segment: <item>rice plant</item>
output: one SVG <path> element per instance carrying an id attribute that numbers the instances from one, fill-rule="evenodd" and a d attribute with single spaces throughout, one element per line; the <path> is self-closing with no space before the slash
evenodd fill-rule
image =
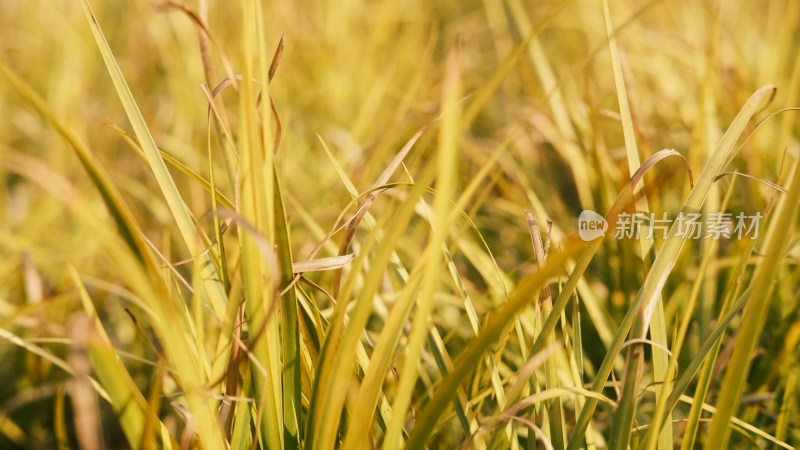
<path id="1" fill-rule="evenodd" d="M 800 312 L 799 227 L 800 2 L 555 0 L 269 2 L 32 0 L 0 3 L 0 380 L 0 448 L 7 449 L 476 449 L 793 449 L 800 445 Z"/>

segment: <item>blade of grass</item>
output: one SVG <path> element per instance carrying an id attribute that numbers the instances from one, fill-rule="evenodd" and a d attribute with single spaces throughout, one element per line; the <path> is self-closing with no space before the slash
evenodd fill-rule
<path id="1" fill-rule="evenodd" d="M 774 445 L 789 450 L 796 450 L 796 448 L 780 440 L 766 432 L 762 429 L 756 426 L 752 425 L 741 419 L 736 417 L 731 417 L 728 428 L 731 430 L 738 428 L 752 434 L 760 437 L 768 441 Z M 716 415 L 719 409 L 705 403 L 701 405 L 701 409 Z M 685 395 L 680 397 L 680 401 L 690 404 L 694 407 L 694 399 Z"/>
<path id="2" fill-rule="evenodd" d="M 236 416 L 234 420 L 234 427 L 231 434 L 230 443 L 230 450 L 244 450 L 248 448 L 252 448 L 248 441 L 254 437 L 251 434 L 250 429 L 252 418 L 252 407 L 250 402 L 240 402 L 236 407 Z M 250 369 L 246 369 L 242 382 L 242 392 L 250 396 L 253 392 L 252 385 L 252 373 Z"/>
<path id="3" fill-rule="evenodd" d="M 354 404 L 351 424 L 343 448 L 349 448 L 350 443 L 365 442 L 368 438 L 373 416 L 390 361 L 399 342 L 403 329 L 413 305 L 417 291 L 417 284 L 424 266 L 417 265 L 410 275 L 382 330 L 372 354 L 369 366 L 366 370 L 358 396 Z M 504 141 L 491 155 L 471 181 L 451 209 L 459 211 L 470 201 L 481 183 L 488 175 L 500 155 L 507 147 L 509 141 Z M 463 286 L 456 282 L 465 301 L 465 307 L 473 332 L 477 335 L 479 331 L 479 320 L 474 308 Z M 453 271 L 452 259 L 444 246 L 443 252 Z"/>
<path id="4" fill-rule="evenodd" d="M 370 269 L 364 276 L 364 284 L 360 288 L 355 299 L 352 299 L 354 287 L 355 276 L 347 278 L 338 297 L 333 317 L 328 325 L 312 392 L 308 423 L 306 427 L 304 444 L 310 448 L 328 449 L 335 442 L 336 432 L 345 395 L 352 373 L 352 366 L 355 359 L 354 350 L 361 336 L 372 305 L 373 299 L 382 281 L 384 271 L 394 251 L 394 247 L 406 228 L 413 214 L 416 202 L 425 190 L 425 186 L 433 179 L 434 172 L 432 164 L 426 168 L 404 201 L 392 216 L 390 226 L 385 231 L 370 263 Z M 358 273 L 363 267 L 365 257 L 376 243 L 381 228 L 390 219 L 383 214 L 362 244 L 361 248 L 352 264 L 351 272 Z M 345 315 L 353 300 L 355 304 L 347 315 L 349 319 L 345 327 Z"/>
<path id="5" fill-rule="evenodd" d="M 165 162 L 184 174 L 191 179 L 199 184 L 205 190 L 209 193 L 216 196 L 220 204 L 225 207 L 232 210 L 235 208 L 233 202 L 219 190 L 213 189 L 211 187 L 213 179 L 207 180 L 188 166 L 173 156 L 167 151 L 159 148 L 159 153 Z M 145 162 L 147 161 L 145 154 L 140 145 L 136 140 L 135 137 L 113 124 L 108 125 L 116 132 L 142 157 Z"/>
<path id="6" fill-rule="evenodd" d="M 491 315 L 487 324 L 479 336 L 471 340 L 469 344 L 454 362 L 454 368 L 440 384 L 434 395 L 417 417 L 406 447 L 412 449 L 422 449 L 437 423 L 437 419 L 442 415 L 452 396 L 461 384 L 474 369 L 482 357 L 483 353 L 507 328 L 512 323 L 514 316 L 518 310 L 527 305 L 533 295 L 545 281 L 560 272 L 565 261 L 577 254 L 579 249 L 585 246 L 575 239 L 564 244 L 562 251 L 553 253 L 545 267 L 523 280 L 519 287 L 512 294 L 508 301 Z"/>
<path id="7" fill-rule="evenodd" d="M 81 0 L 81 4 L 95 40 L 97 44 L 120 99 L 145 155 L 173 215 L 190 255 L 196 255 L 201 249 L 197 230 L 193 222 L 191 215 L 180 194 L 162 158 L 129 88 L 87 0 Z M 226 296 L 217 276 L 212 262 L 207 255 L 203 255 L 203 275 L 205 294 L 213 309 L 219 316 L 224 317 Z"/>
<path id="8" fill-rule="evenodd" d="M 92 320 L 93 331 L 87 344 L 92 357 L 92 366 L 100 381 L 108 393 L 108 398 L 118 416 L 119 421 L 132 448 L 140 447 L 145 440 L 147 424 L 156 424 L 159 434 L 161 448 L 178 448 L 177 444 L 171 437 L 163 424 L 149 407 L 148 403 L 115 352 L 94 306 L 83 284 L 77 271 L 74 267 L 68 267 L 73 282 L 78 291 L 82 307 L 88 318 Z"/>
<path id="9" fill-rule="evenodd" d="M 212 409 L 212 402 L 205 394 L 205 382 L 202 378 L 204 359 L 193 352 L 189 340 L 193 334 L 184 304 L 178 304 L 178 299 L 169 295 L 162 279 L 158 274 L 141 265 L 141 261 L 137 256 L 115 231 L 108 228 L 104 220 L 94 214 L 92 208 L 73 192 L 70 184 L 59 175 L 31 157 L 9 153 L 0 153 L 0 160 L 9 169 L 31 180 L 46 192 L 61 201 L 77 222 L 87 228 L 109 258 L 115 270 L 135 295 L 142 299 L 150 312 L 150 318 L 175 370 L 176 378 L 184 392 L 191 411 L 196 411 L 213 426 L 209 431 L 213 433 L 216 423 Z M 109 395 L 95 382 L 95 388 L 103 399 L 109 399 Z M 112 384 L 118 382 L 114 369 L 110 368 L 112 374 L 107 381 Z M 128 395 L 123 402 L 130 400 Z"/>
<path id="10" fill-rule="evenodd" d="M 666 375 L 666 379 L 673 380 L 677 372 L 679 358 L 696 308 L 703 282 L 706 278 L 706 273 L 711 258 L 716 253 L 706 248 L 700 263 L 697 276 L 685 306 L 685 312 L 676 335 L 671 350 L 673 354 L 669 359 Z M 642 439 L 642 447 L 648 450 L 655 450 L 658 443 L 657 435 L 649 431 L 654 430 L 661 430 L 665 420 L 669 417 L 666 398 L 672 393 L 665 389 L 658 389 L 656 396 L 656 405 L 648 431 Z M 720 210 L 725 211 L 734 190 L 735 183 L 731 182 Z M 686 432 L 683 440 L 687 440 Z"/>
<path id="11" fill-rule="evenodd" d="M 408 448 L 421 448 L 433 431 L 438 417 L 443 414 L 450 397 L 456 392 L 459 386 L 475 368 L 484 351 L 502 334 L 517 312 L 525 306 L 531 297 L 545 281 L 559 272 L 565 263 L 583 249 L 574 270 L 553 307 L 553 311 L 544 324 L 530 354 L 535 354 L 544 350 L 547 341 L 545 337 L 552 333 L 570 297 L 562 293 L 572 291 L 602 242 L 599 238 L 586 246 L 575 238 L 566 242 L 559 251 L 554 254 L 543 268 L 523 280 L 504 305 L 492 313 L 483 332 L 471 341 L 454 363 L 454 369 L 440 384 L 439 388 L 417 418 L 415 427 L 407 443 Z M 678 155 L 676 151 L 661 151 L 645 162 L 626 185 L 609 215 L 613 227 L 614 215 L 633 199 L 633 187 L 649 168 L 661 160 L 669 156 Z"/>
<path id="12" fill-rule="evenodd" d="M 622 123 L 629 170 L 631 174 L 639 169 L 640 159 L 625 81 L 608 0 L 603 0 L 603 7 L 610 54 Z M 639 375 L 642 370 L 644 346 L 634 346 L 628 352 L 628 365 L 623 379 L 626 388 L 620 401 L 613 422 L 611 438 L 609 442 L 610 448 L 626 449 L 628 445 L 628 439 L 635 414 Z M 662 299 L 659 293 L 653 301 L 651 314 L 645 313 L 640 319 L 643 323 L 643 327 L 647 327 L 649 322 L 651 338 L 657 345 L 668 346 Z M 667 358 L 665 352 L 652 352 L 654 381 L 659 387 L 660 391 L 670 391 L 670 381 L 666 379 Z M 658 442 L 660 450 L 669 450 L 673 449 L 671 416 L 668 416 Z M 649 268 L 649 252 L 653 245 L 653 239 L 642 235 L 639 240 L 642 258 L 646 272 Z M 636 211 L 648 214 L 649 208 L 646 195 L 636 201 Z M 644 182 L 640 180 L 636 190 L 644 189 Z"/>
<path id="13" fill-rule="evenodd" d="M 598 391 L 602 389 L 611 372 L 614 360 L 619 352 L 633 324 L 634 318 L 645 310 L 650 309 L 657 298 L 679 255 L 687 236 L 680 234 L 677 224 L 673 224 L 665 242 L 633 303 L 621 323 L 613 343 L 597 373 L 592 389 Z M 749 121 L 766 99 L 770 99 L 774 93 L 774 86 L 764 86 L 756 91 L 743 106 L 720 141 L 714 154 L 704 168 L 680 211 L 684 214 L 699 211 L 709 190 L 732 152 L 737 149 L 735 144 Z M 595 400 L 589 399 L 578 418 L 575 428 L 568 444 L 568 450 L 577 450 L 581 444 L 583 435 L 597 404 Z M 646 330 L 636 330 L 636 335 L 641 335 Z"/>
<path id="14" fill-rule="evenodd" d="M 800 160 L 796 160 L 790 179 L 789 192 L 779 198 L 773 218 L 770 223 L 764 239 L 765 254 L 757 268 L 751 284 L 753 291 L 760 293 L 758 301 L 749 301 L 742 315 L 742 323 L 738 331 L 734 349 L 722 382 L 716 413 L 713 417 L 704 449 L 710 450 L 727 448 L 730 437 L 729 421 L 734 414 L 743 393 L 751 362 L 751 357 L 764 326 L 772 292 L 774 287 L 776 270 L 784 255 L 784 248 L 788 241 L 793 224 L 796 219 L 797 202 L 800 197 Z"/>
<path id="15" fill-rule="evenodd" d="M 125 111 L 148 161 L 149 165 L 166 200 L 190 255 L 197 255 L 202 249 L 202 242 L 186 205 L 183 201 L 146 124 L 92 10 L 88 0 L 82 0 L 81 5 L 85 16 Z M 204 387 L 211 376 L 207 355 L 177 350 L 186 343 L 179 337 L 174 348 L 177 353 L 169 355 L 174 363 L 183 360 L 189 364 L 178 368 L 183 387 L 192 393 L 188 395 L 192 415 L 198 424 L 200 440 L 210 450 L 223 447 L 223 439 L 216 421 L 213 402 L 197 393 Z M 210 303 L 212 309 L 218 317 L 225 317 L 226 295 L 212 259 L 206 252 L 199 255 L 201 263 L 203 287 L 202 298 Z M 160 330 L 168 335 L 176 330 L 165 325 L 183 315 L 176 316 L 177 310 L 173 307 L 164 311 L 166 315 L 157 319 L 164 326 Z M 218 360 L 218 364 L 214 367 L 213 376 L 221 374 L 224 361 Z M 196 360 L 189 363 L 188 358 Z"/>
<path id="16" fill-rule="evenodd" d="M 256 2 L 256 26 L 258 66 L 259 81 L 262 87 L 261 98 L 268 98 L 271 114 L 261 112 L 261 145 L 265 158 L 265 169 L 267 222 L 269 226 L 270 240 L 277 247 L 278 287 L 283 294 L 280 300 L 280 321 L 281 343 L 282 394 L 283 428 L 283 449 L 294 450 L 302 448 L 300 433 L 302 429 L 301 416 L 302 409 L 301 374 L 301 348 L 297 297 L 295 289 L 289 287 L 294 281 L 293 262 L 290 233 L 275 159 L 282 133 L 281 122 L 268 87 L 276 71 L 282 55 L 284 46 L 284 39 L 282 35 L 272 58 L 268 57 L 265 16 L 262 2 Z M 268 67 L 267 61 L 271 61 Z"/>
<path id="17" fill-rule="evenodd" d="M 301 394 L 300 339 L 297 296 L 294 288 L 289 288 L 281 299 L 281 318 L 283 370 L 284 446 L 287 450 L 301 448 L 299 432 L 301 428 Z M 277 240 L 278 260 L 280 275 L 280 287 L 282 291 L 293 282 L 294 271 L 288 223 L 286 217 L 280 186 L 275 173 L 275 235 Z"/>
<path id="18" fill-rule="evenodd" d="M 795 399 L 797 395 L 797 372 L 796 370 L 789 373 L 787 377 L 784 389 L 784 394 L 782 399 L 780 412 L 776 426 L 776 430 L 775 437 L 780 440 L 786 440 L 789 429 L 789 425 L 793 417 L 798 417 L 797 404 Z"/>
<path id="19" fill-rule="evenodd" d="M 545 350 L 547 346 L 547 337 L 554 332 L 557 324 L 560 320 L 562 313 L 565 309 L 589 264 L 602 245 L 604 239 L 596 239 L 588 244 L 581 252 L 566 282 L 562 287 L 559 295 L 553 305 L 553 312 L 547 316 L 531 349 L 530 354 L 537 354 Z M 644 162 L 627 183 L 606 218 L 609 223 L 609 229 L 613 229 L 617 214 L 634 199 L 633 189 L 645 172 L 663 159 L 673 156 L 679 156 L 683 162 L 687 163 L 685 158 L 674 150 L 662 150 Z M 690 185 L 694 184 L 689 170 Z M 509 402 L 515 402 L 517 398 L 509 398 Z M 572 260 L 568 257 L 567 261 Z"/>
<path id="20" fill-rule="evenodd" d="M 428 333 L 430 315 L 433 310 L 433 295 L 438 285 L 442 262 L 440 247 L 448 235 L 451 223 L 455 216 L 450 208 L 450 200 L 455 192 L 458 149 L 460 134 L 461 107 L 459 101 L 461 94 L 461 61 L 460 46 L 456 44 L 449 54 L 442 91 L 442 122 L 439 135 L 439 148 L 437 154 L 437 177 L 436 186 L 439 193 L 434 202 L 435 222 L 430 235 L 430 239 L 420 262 L 426 269 L 421 282 L 421 290 L 409 338 L 405 350 L 404 364 L 401 369 L 399 382 L 393 405 L 392 421 L 387 428 L 383 446 L 384 450 L 393 450 L 402 445 L 401 431 L 411 399 L 418 375 L 417 365 Z"/>
<path id="21" fill-rule="evenodd" d="M 462 127 L 466 128 L 470 126 L 481 111 L 486 105 L 523 54 L 527 50 L 532 40 L 539 36 L 546 28 L 559 14 L 566 7 L 566 2 L 560 2 L 552 6 L 545 15 L 538 23 L 535 28 L 531 29 L 523 41 L 516 45 L 491 76 L 472 96 L 468 104 L 465 109 L 462 122 Z"/>
<path id="22" fill-rule="evenodd" d="M 66 450 L 70 449 L 67 428 L 64 400 L 65 398 L 65 390 L 62 386 L 56 393 L 54 405 L 54 433 L 58 450 Z M 3 425 L 0 425 L 6 435 L 19 446 L 24 446 L 21 438 L 23 434 L 20 429 L 20 435 L 16 435 L 12 433 L 5 433 L 5 426 L 8 419 L 2 418 Z"/>
<path id="23" fill-rule="evenodd" d="M 55 128 L 58 133 L 70 146 L 75 152 L 84 168 L 102 196 L 107 207 L 126 243 L 139 258 L 143 258 L 143 254 L 147 251 L 147 247 L 141 237 L 132 214 L 115 185 L 111 181 L 108 174 L 88 147 L 68 125 L 56 116 L 41 96 L 26 82 L 0 60 L 0 76 L 28 103 Z"/>
<path id="24" fill-rule="evenodd" d="M 578 194 L 582 208 L 593 209 L 594 202 L 590 186 L 591 174 L 582 151 L 578 144 L 578 138 L 568 112 L 568 108 L 561 88 L 558 84 L 551 65 L 543 48 L 533 29 L 528 13 L 520 0 L 506 0 L 512 17 L 524 36 L 533 36 L 530 43 L 527 47 L 529 56 L 534 66 L 540 82 L 545 92 L 548 92 L 547 103 L 551 111 L 559 133 L 564 137 L 557 145 L 557 149 L 570 163 L 569 167 L 572 172 Z"/>
<path id="25" fill-rule="evenodd" d="M 565 428 L 563 406 L 560 396 L 546 403 L 547 412 L 550 425 L 550 430 L 549 434 L 552 447 L 557 450 L 563 449 L 565 444 Z M 547 351 L 551 354 L 545 361 L 545 390 L 558 389 L 560 385 L 557 373 L 558 369 L 555 346 L 555 335 L 551 333 L 547 337 Z M 541 269 L 545 264 L 546 256 L 549 251 L 542 242 L 540 228 L 532 212 L 526 210 L 526 216 L 531 237 L 537 268 Z M 542 317 L 546 317 L 552 313 L 552 297 L 549 286 L 545 283 L 540 294 L 540 309 Z M 549 230 L 548 232 L 548 244 L 549 242 Z M 529 444 L 528 448 L 533 447 Z M 528 441 L 532 443 L 533 439 Z"/>
<path id="26" fill-rule="evenodd" d="M 273 247 L 275 229 L 273 168 L 270 164 L 273 152 L 263 145 L 270 137 L 269 123 L 259 120 L 255 107 L 257 98 L 252 81 L 256 72 L 256 65 L 267 63 L 260 60 L 259 9 L 257 2 L 250 0 L 242 5 L 240 18 L 242 22 L 241 44 L 243 76 L 239 98 L 239 132 L 237 148 L 240 159 L 240 188 L 239 214 L 252 225 L 253 233 L 239 233 L 239 240 L 246 315 L 248 325 L 249 347 L 255 359 L 263 366 L 263 370 L 252 367 L 259 435 L 269 450 L 282 450 L 284 443 L 284 420 L 281 357 L 282 346 L 279 315 L 275 314 L 277 301 L 276 295 L 280 285 L 278 263 Z M 263 255 L 257 244 L 260 239 L 267 244 Z M 259 126 L 267 124 L 267 128 L 259 130 Z"/>

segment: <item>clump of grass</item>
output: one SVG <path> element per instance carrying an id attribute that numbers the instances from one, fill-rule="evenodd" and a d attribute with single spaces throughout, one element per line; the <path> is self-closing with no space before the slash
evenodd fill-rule
<path id="1" fill-rule="evenodd" d="M 797 207 L 800 197 L 796 107 L 800 99 L 800 69 L 793 40 L 800 24 L 797 2 L 746 3 L 650 2 L 637 8 L 610 0 L 588 6 L 565 2 L 333 2 L 310 5 L 275 2 L 163 2 L 153 7 L 50 0 L 0 4 L 0 211 L 0 280 L 0 378 L 0 448 L 272 448 L 545 448 L 549 449 L 794 448 L 800 444 L 797 347 L 800 340 L 800 297 L 797 292 Z M 615 239 L 622 213 L 712 214 L 719 211 L 762 214 L 760 232 L 748 239 L 692 240 L 674 223 L 665 235 Z M 609 226 L 604 239 L 579 239 L 578 214 L 587 208 L 604 214 Z"/>

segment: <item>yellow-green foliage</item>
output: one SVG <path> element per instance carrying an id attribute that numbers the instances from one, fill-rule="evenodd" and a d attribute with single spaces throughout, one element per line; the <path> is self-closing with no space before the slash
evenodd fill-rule
<path id="1" fill-rule="evenodd" d="M 800 445 L 798 216 L 800 165 L 796 106 L 800 105 L 800 1 L 489 0 L 191 1 L 3 0 L 0 8 L 0 448 L 393 449 L 669 449 L 794 448 Z M 675 224 L 666 235 L 616 239 L 622 213 L 711 214 L 721 211 L 763 215 L 757 237 L 691 240 Z M 610 221 L 605 239 L 580 240 L 578 217 L 582 210 L 597 211 Z"/>

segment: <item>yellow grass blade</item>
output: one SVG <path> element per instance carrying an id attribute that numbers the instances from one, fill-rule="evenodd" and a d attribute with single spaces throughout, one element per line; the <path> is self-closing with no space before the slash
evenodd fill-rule
<path id="1" fill-rule="evenodd" d="M 190 255 L 195 255 L 200 253 L 201 248 L 199 235 L 192 219 L 191 214 L 183 200 L 164 162 L 118 65 L 87 0 L 80 1 L 94 37 L 132 127 L 172 213 Z M 221 285 L 216 276 L 214 266 L 208 256 L 201 256 L 204 262 L 203 276 L 205 293 L 215 312 L 220 316 L 224 316 L 226 297 Z"/>
<path id="2" fill-rule="evenodd" d="M 623 129 L 629 171 L 632 175 L 640 166 L 640 158 L 631 111 L 612 19 L 608 0 L 603 0 L 604 14 L 613 71 Z M 618 413 L 615 417 L 610 446 L 623 449 L 627 449 L 630 430 L 635 413 L 640 367 L 643 363 L 643 348 L 639 346 L 629 350 L 629 369 L 624 375 L 624 381 L 630 389 L 624 393 Z M 648 313 L 639 318 L 649 329 L 652 341 L 664 348 L 668 348 L 662 298 L 659 293 Z M 666 379 L 667 357 L 666 352 L 652 351 L 653 367 L 653 380 L 663 392 L 669 392 L 671 381 Z M 673 449 L 672 416 L 668 414 L 664 419 L 664 427 L 658 439 L 659 450 L 669 450 Z M 642 236 L 639 240 L 642 257 L 646 271 L 650 267 L 649 253 L 654 241 Z M 636 211 L 647 214 L 649 210 L 647 197 L 643 196 L 636 201 Z M 644 182 L 640 180 L 636 190 L 644 189 Z"/>
<path id="3" fill-rule="evenodd" d="M 737 344 L 734 348 L 729 365 L 730 369 L 726 370 L 720 390 L 720 394 L 707 439 L 705 448 L 711 450 L 727 448 L 730 437 L 729 423 L 737 408 L 743 393 L 750 367 L 752 354 L 756 347 L 758 339 L 763 329 L 773 290 L 776 270 L 784 256 L 788 239 L 792 225 L 796 220 L 797 202 L 800 198 L 800 159 L 795 164 L 790 176 L 790 184 L 788 194 L 779 198 L 777 206 L 764 239 L 764 258 L 758 266 L 751 284 L 752 289 L 759 295 L 745 305 L 742 317 L 742 323 L 737 336 Z"/>
<path id="4" fill-rule="evenodd" d="M 637 296 L 621 324 L 614 341 L 613 345 L 599 369 L 592 388 L 599 391 L 604 385 L 611 371 L 613 362 L 632 326 L 634 318 L 643 311 L 651 308 L 660 293 L 673 267 L 687 236 L 679 234 L 677 226 L 673 224 L 665 243 L 655 260 Z M 724 170 L 724 164 L 736 149 L 736 142 L 749 121 L 761 105 L 774 94 L 774 87 L 766 86 L 756 91 L 748 100 L 737 115 L 719 143 L 711 160 L 706 164 L 695 185 L 681 210 L 685 213 L 699 210 L 718 174 Z M 576 450 L 580 447 L 583 433 L 588 425 L 592 413 L 597 404 L 593 399 L 589 399 L 579 417 L 568 446 L 568 450 Z M 635 330 L 637 335 L 643 334 L 645 330 Z"/>

